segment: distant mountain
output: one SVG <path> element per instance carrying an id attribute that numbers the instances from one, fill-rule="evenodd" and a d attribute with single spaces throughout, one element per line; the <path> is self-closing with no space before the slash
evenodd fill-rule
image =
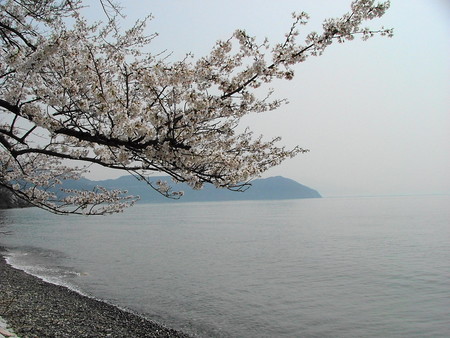
<path id="1" fill-rule="evenodd" d="M 250 187 L 244 192 L 236 192 L 225 189 L 218 189 L 211 185 L 205 185 L 203 189 L 199 190 L 194 190 L 186 184 L 182 183 L 176 184 L 170 181 L 170 178 L 162 176 L 163 177 L 152 177 L 152 181 L 165 180 L 171 185 L 174 191 L 184 191 L 184 195 L 177 201 L 181 202 L 214 201 L 253 200 L 296 199 L 305 198 L 320 198 L 321 196 L 317 191 L 303 185 L 293 180 L 279 176 L 263 179 L 255 179 Z M 70 188 L 78 188 L 91 189 L 96 185 L 111 189 L 127 190 L 129 195 L 139 195 L 142 202 L 152 202 L 161 203 L 174 201 L 164 197 L 152 189 L 146 183 L 136 180 L 133 176 L 129 175 L 114 179 L 99 181 L 92 181 L 85 179 L 70 182 Z"/>
<path id="2" fill-rule="evenodd" d="M 181 183 L 176 184 L 170 181 L 170 178 L 162 176 L 156 177 L 152 177 L 152 181 L 164 180 L 169 181 L 174 191 L 184 191 L 184 195 L 178 200 L 174 200 L 166 198 L 159 194 L 146 184 L 136 179 L 132 176 L 128 175 L 119 178 L 99 181 L 94 181 L 83 178 L 79 180 L 69 180 L 64 182 L 64 189 L 92 190 L 96 186 L 101 186 L 110 189 L 114 189 L 127 190 L 129 195 L 140 195 L 140 201 L 145 203 L 184 202 L 223 201 L 260 200 L 296 199 L 307 198 L 321 198 L 321 196 L 317 191 L 303 185 L 293 180 L 279 176 L 262 179 L 255 179 L 247 190 L 243 192 L 235 192 L 224 189 L 218 189 L 211 185 L 205 185 L 203 189 L 199 190 L 194 190 L 185 184 Z M 0 209 L 5 208 L 14 208 L 28 206 L 6 189 L 0 189 Z"/>

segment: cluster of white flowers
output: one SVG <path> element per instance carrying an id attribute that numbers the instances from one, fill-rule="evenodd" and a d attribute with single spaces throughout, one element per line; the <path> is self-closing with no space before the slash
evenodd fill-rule
<path id="1" fill-rule="evenodd" d="M 101 188 L 88 192 L 65 191 L 65 197 L 58 197 L 51 188 L 69 177 L 74 178 L 80 174 L 80 169 L 63 166 L 60 160 L 79 160 L 129 172 L 148 183 L 162 194 L 178 198 L 183 192 L 172 192 L 167 183 L 151 181 L 143 172 L 153 171 L 167 173 L 177 182 L 185 182 L 195 189 L 201 188 L 204 183 L 234 189 L 284 160 L 308 150 L 297 147 L 288 150 L 277 145 L 280 138 L 265 141 L 248 130 L 236 132 L 240 119 L 247 114 L 277 109 L 286 100 L 270 100 L 270 94 L 261 96 L 255 89 L 276 79 L 291 79 L 294 75 L 293 65 L 306 60 L 309 56 L 320 55 L 332 42 L 350 40 L 359 34 L 364 40 L 375 34 L 392 36 L 392 29 L 371 30 L 361 26 L 366 21 L 382 16 L 389 6 L 389 1 L 376 5 L 373 0 L 357 0 L 352 2 L 351 11 L 340 18 L 325 20 L 321 34 L 313 32 L 305 37 L 303 44 L 298 43 L 298 26 L 307 24 L 309 16 L 305 13 L 293 14 L 293 23 L 283 42 L 271 47 L 267 39 L 260 43 L 242 30 L 237 30 L 229 40 L 217 42 L 209 55 L 196 60 L 190 55 L 180 62 L 168 63 L 164 58 L 142 52 L 142 47 L 147 46 L 156 35 L 148 36 L 143 35 L 145 20 L 138 22 L 129 30 L 121 33 L 116 17 L 109 17 L 108 24 L 88 24 L 78 11 L 83 1 L 0 0 L 0 41 L 2 48 L 0 59 L 0 169 L 2 173 L 0 184 L 11 189 L 38 206 L 57 212 L 73 207 L 72 212 L 93 213 L 115 212 L 134 202 L 135 198 L 125 199 L 120 191 L 108 192 Z"/>
<path id="2" fill-rule="evenodd" d="M 124 196 L 128 191 L 114 190 L 108 190 L 102 187 L 97 186 L 92 191 L 82 191 L 71 189 L 61 189 L 65 194 L 65 196 L 61 198 L 59 209 L 64 211 L 64 208 L 76 206 L 76 208 L 70 211 L 73 213 L 79 213 L 87 215 L 122 212 L 124 208 L 131 206 L 139 199 L 134 196 Z"/>
<path id="3" fill-rule="evenodd" d="M 120 212 L 125 208 L 134 204 L 138 199 L 138 197 L 132 196 L 127 196 L 127 191 L 113 190 L 109 191 L 101 187 L 97 187 L 91 191 L 80 191 L 72 189 L 64 189 L 60 188 L 61 184 L 66 180 L 75 180 L 79 179 L 82 170 L 72 167 L 67 167 L 63 165 L 58 157 L 35 153 L 28 156 L 27 161 L 17 162 L 8 152 L 2 151 L 0 154 L 1 169 L 0 176 L 0 185 L 8 187 L 12 191 L 20 197 L 39 207 L 58 214 L 103 214 Z"/>

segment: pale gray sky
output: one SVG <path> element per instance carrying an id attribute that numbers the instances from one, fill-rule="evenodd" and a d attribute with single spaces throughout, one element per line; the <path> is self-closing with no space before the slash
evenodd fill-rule
<path id="1" fill-rule="evenodd" d="M 383 18 L 367 25 L 371 27 L 395 27 L 395 35 L 392 39 L 376 37 L 366 42 L 356 41 L 333 45 L 321 57 L 309 59 L 296 67 L 296 77 L 290 82 L 278 82 L 273 85 L 278 96 L 289 98 L 290 104 L 276 111 L 247 118 L 242 122 L 267 137 L 282 136 L 282 143 L 291 147 L 295 145 L 310 149 L 310 153 L 298 156 L 269 171 L 265 176 L 282 175 L 314 188 L 325 196 L 450 193 L 450 2 L 446 0 L 392 0 L 391 8 Z M 351 0 L 227 0 L 128 0 L 123 2 L 128 20 L 133 21 L 151 12 L 155 17 L 148 26 L 148 33 L 157 31 L 160 35 L 150 48 L 156 52 L 164 50 L 173 51 L 173 58 L 182 58 L 188 51 L 199 57 L 207 53 L 216 40 L 229 37 L 236 28 L 243 28 L 262 39 L 267 36 L 273 43 L 280 42 L 291 23 L 291 11 L 305 11 L 311 15 L 311 24 L 303 28 L 305 33 L 319 29 L 323 19 L 340 15 L 348 11 Z M 106 173 L 94 169 L 89 178 L 105 178 Z M 93 8 L 88 14 L 100 13 Z"/>

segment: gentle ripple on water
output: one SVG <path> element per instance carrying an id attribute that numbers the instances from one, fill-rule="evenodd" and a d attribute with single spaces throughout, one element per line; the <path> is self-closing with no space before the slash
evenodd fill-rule
<path id="1" fill-rule="evenodd" d="M 11 250 L 13 264 L 33 267 L 37 274 L 45 274 L 45 270 L 57 272 L 59 280 L 84 292 L 145 314 L 170 326 L 207 337 L 450 337 L 450 223 L 450 196 L 430 197 L 358 198 L 252 202 L 200 203 L 140 205 L 123 214 L 100 218 L 60 217 L 47 214 L 35 209 L 2 211 L 3 228 L 14 232 L 0 243 Z"/>

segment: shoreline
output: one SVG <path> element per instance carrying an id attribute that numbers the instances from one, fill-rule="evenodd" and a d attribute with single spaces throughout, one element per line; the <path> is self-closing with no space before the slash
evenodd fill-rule
<path id="1" fill-rule="evenodd" d="M 49 283 L 7 264 L 4 256 L 0 254 L 0 316 L 4 318 L 17 336 L 24 337 L 112 337 L 189 337 L 187 334 L 171 329 L 152 321 L 99 300 L 82 295 L 65 287 Z"/>

